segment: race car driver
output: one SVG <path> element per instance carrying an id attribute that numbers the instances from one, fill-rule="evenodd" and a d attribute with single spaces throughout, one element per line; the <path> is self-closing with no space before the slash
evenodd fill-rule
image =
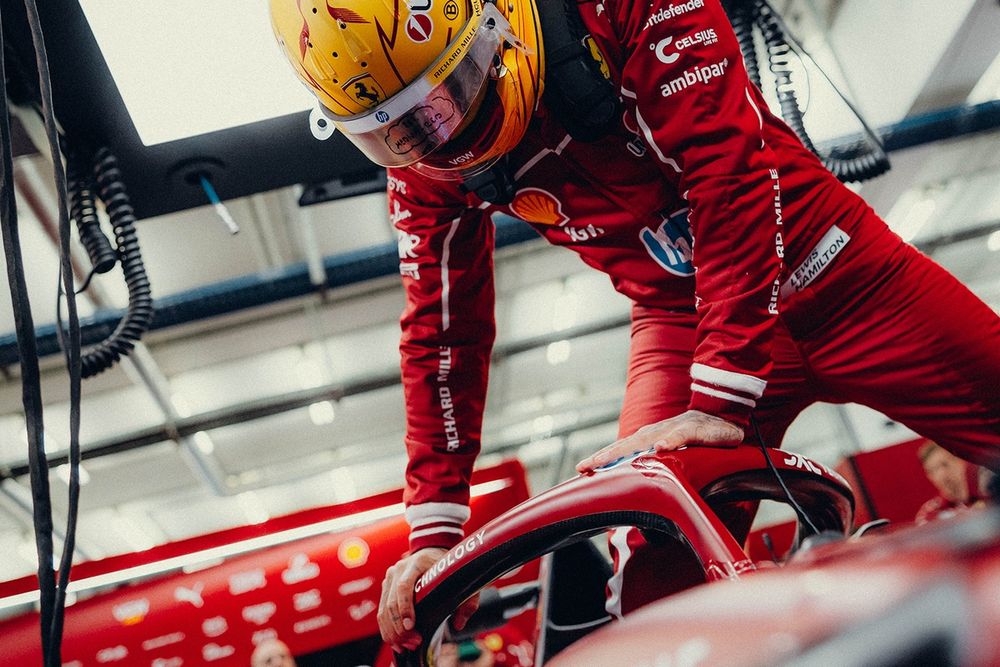
<path id="1" fill-rule="evenodd" d="M 1000 455 L 1000 319 L 954 278 L 895 236 L 865 203 L 831 176 L 785 124 L 771 114 L 745 71 L 738 45 L 719 0 L 582 0 L 576 4 L 590 51 L 614 85 L 625 112 L 601 135 L 582 142 L 568 131 L 575 109 L 540 93 L 558 88 L 553 74 L 568 55 L 543 45 L 536 0 L 357 0 L 270 0 L 274 28 L 288 60 L 321 104 L 314 116 L 317 127 L 336 126 L 375 162 L 388 167 L 389 213 L 399 235 L 400 270 L 407 295 L 401 345 L 409 459 L 406 496 L 411 552 L 386 574 L 379 617 L 384 638 L 395 646 L 414 647 L 412 591 L 415 579 L 461 538 L 468 513 L 469 475 L 477 455 L 494 331 L 493 215 L 524 219 L 550 242 L 570 248 L 634 302 L 629 370 L 618 441 L 578 465 L 584 473 L 639 449 L 756 442 L 755 427 L 768 445 L 777 446 L 794 416 L 814 401 L 857 402 L 871 406 L 976 464 L 997 467 Z M 637 558 L 638 535 L 612 541 L 620 574 Z M 609 609 L 628 610 L 628 591 L 612 581 Z"/>

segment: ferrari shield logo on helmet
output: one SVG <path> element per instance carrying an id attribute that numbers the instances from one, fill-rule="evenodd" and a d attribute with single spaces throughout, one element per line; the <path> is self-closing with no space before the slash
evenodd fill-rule
<path id="1" fill-rule="evenodd" d="M 343 90 L 356 100 L 360 104 L 369 108 L 373 107 L 384 101 L 386 97 L 383 89 L 371 74 L 365 73 L 352 78 L 342 86 Z"/>

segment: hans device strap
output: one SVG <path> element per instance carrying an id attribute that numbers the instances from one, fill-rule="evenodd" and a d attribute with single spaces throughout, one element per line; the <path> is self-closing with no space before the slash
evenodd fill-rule
<path id="1" fill-rule="evenodd" d="M 504 155 L 493 165 L 487 169 L 475 175 L 463 178 L 461 187 L 464 191 L 473 193 L 482 200 L 497 205 L 505 205 L 512 202 L 515 194 L 515 187 L 512 168 L 510 168 L 508 156 Z"/>
<path id="2" fill-rule="evenodd" d="M 604 137 L 620 119 L 620 101 L 613 83 L 602 74 L 600 66 L 583 43 L 588 34 L 583 24 L 574 0 L 535 0 L 541 22 L 546 68 L 544 100 L 575 141 L 592 142 Z"/>
<path id="3" fill-rule="evenodd" d="M 606 135 L 619 121 L 621 111 L 619 98 L 612 82 L 602 74 L 600 64 L 584 45 L 584 39 L 588 36 L 573 0 L 535 0 L 539 12 L 542 30 L 546 72 L 544 99 L 546 104 L 574 140 L 582 142 L 594 142 Z M 463 189 L 492 204 L 503 205 L 512 202 L 515 188 L 513 176 L 505 156 L 497 164 L 477 175 L 463 179 Z"/>

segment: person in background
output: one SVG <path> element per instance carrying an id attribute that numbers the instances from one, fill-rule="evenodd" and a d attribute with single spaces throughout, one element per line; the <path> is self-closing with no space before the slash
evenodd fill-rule
<path id="1" fill-rule="evenodd" d="M 283 642 L 277 639 L 266 639 L 256 646 L 251 658 L 251 667 L 296 667 L 296 663 L 288 646 Z"/>
<path id="2" fill-rule="evenodd" d="M 934 442 L 926 442 L 918 451 L 925 473 L 939 494 L 922 505 L 917 514 L 915 520 L 919 525 L 936 519 L 949 517 L 966 508 L 982 504 L 984 499 L 980 489 L 978 468 L 955 456 Z"/>

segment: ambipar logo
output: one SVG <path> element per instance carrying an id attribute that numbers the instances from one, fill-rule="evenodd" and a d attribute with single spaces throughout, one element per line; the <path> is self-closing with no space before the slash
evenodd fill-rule
<path id="1" fill-rule="evenodd" d="M 706 84 L 724 75 L 729 67 L 729 62 L 727 58 L 714 64 L 695 67 L 687 70 L 682 74 L 666 83 L 661 85 L 661 93 L 662 97 L 668 97 L 685 90 L 691 86 L 698 84 Z"/>

